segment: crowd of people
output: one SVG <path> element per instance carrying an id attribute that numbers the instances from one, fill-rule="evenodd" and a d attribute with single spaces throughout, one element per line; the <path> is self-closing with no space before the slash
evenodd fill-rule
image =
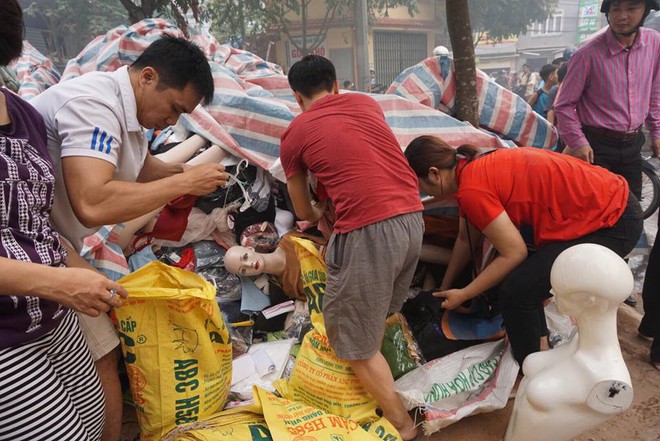
<path id="1" fill-rule="evenodd" d="M 492 80 L 498 84 L 514 92 L 526 101 L 533 109 L 537 113 L 547 118 L 549 114 L 554 111 L 554 101 L 561 82 L 567 71 L 569 61 L 577 49 L 573 47 L 569 47 L 564 50 L 562 56 L 555 59 L 550 63 L 544 65 L 537 71 L 531 71 L 528 64 L 523 64 L 520 71 L 509 73 L 505 70 L 501 70 L 491 75 Z"/>
<path id="2" fill-rule="evenodd" d="M 335 217 L 325 254 L 328 274 L 323 308 L 329 343 L 350 366 L 404 441 L 417 439 L 417 428 L 394 390 L 393 376 L 380 350 L 387 315 L 402 309 L 422 247 L 424 228 L 420 191 L 437 198 L 455 196 L 460 210 L 459 231 L 444 277 L 435 292 L 447 310 L 455 309 L 487 290 L 497 289 L 505 327 L 516 359 L 521 365 L 529 354 L 548 348 L 548 331 L 542 304 L 550 295 L 550 270 L 559 253 L 578 243 L 597 243 L 623 257 L 635 247 L 643 228 L 640 205 L 642 125 L 648 126 L 654 153 L 660 153 L 660 33 L 640 27 L 651 9 L 660 9 L 656 0 L 605 0 L 601 6 L 611 27 L 563 60 L 540 69 L 541 85 L 525 67 L 516 81 L 515 92 L 526 96 L 537 111 L 551 112 L 565 146 L 560 153 L 530 148 L 500 149 L 484 154 L 472 145 L 450 146 L 437 137 L 419 136 L 402 152 L 377 103 L 366 94 L 339 93 L 335 68 L 327 58 L 308 54 L 292 66 L 287 78 L 301 111 L 281 137 L 280 156 L 296 218 L 317 223 L 332 205 Z M 201 49 L 182 38 L 164 37 L 151 44 L 133 64 L 111 73 L 92 73 L 55 85 L 28 103 L 3 87 L 0 100 L 0 328 L 0 439 L 42 439 L 119 440 L 123 406 L 117 371 L 119 339 L 106 313 L 129 295 L 79 257 L 83 239 L 105 225 L 132 221 L 185 194 L 206 195 L 225 183 L 229 177 L 220 163 L 189 165 L 161 161 L 148 152 L 144 128 L 162 128 L 175 124 L 179 116 L 210 100 L 215 92 L 210 67 Z M 658 302 L 660 246 L 653 246 L 643 293 L 645 314 L 638 333 L 653 340 L 650 361 L 660 370 L 660 314 Z M 4 66 L 21 54 L 23 31 L 22 12 L 17 0 L 8 0 L 0 11 L 0 64 Z M 489 239 L 499 255 L 467 286 L 457 285 L 458 276 L 473 258 L 473 247 L 481 235 Z M 327 198 L 311 193 L 307 173 L 314 173 Z"/>

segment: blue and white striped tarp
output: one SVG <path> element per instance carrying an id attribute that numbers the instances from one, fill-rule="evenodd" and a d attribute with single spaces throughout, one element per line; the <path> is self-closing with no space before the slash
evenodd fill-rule
<path id="1" fill-rule="evenodd" d="M 532 112 L 531 108 L 513 93 L 487 80 L 484 74 L 479 74 L 478 83 L 481 125 L 488 130 L 479 130 L 448 115 L 455 106 L 454 79 L 451 63 L 437 57 L 428 59 L 402 72 L 385 95 L 371 95 L 381 106 L 387 120 L 402 148 L 419 135 L 434 135 L 442 138 L 451 145 L 456 146 L 467 143 L 492 148 L 526 145 L 546 148 L 553 147 L 557 134 L 545 120 Z M 182 122 L 187 128 L 238 156 L 269 171 L 278 179 L 285 180 L 279 161 L 279 139 L 291 121 L 300 111 L 290 90 L 287 79 L 279 66 L 268 62 L 251 53 L 220 44 L 213 37 L 191 36 L 206 54 L 213 72 L 215 87 L 214 99 L 205 108 L 199 107 L 191 114 L 182 116 Z M 184 36 L 178 28 L 161 19 L 146 19 L 129 27 L 119 26 L 92 40 L 76 58 L 70 60 L 63 75 L 63 81 L 94 70 L 111 71 L 134 61 L 149 44 L 164 34 Z"/>

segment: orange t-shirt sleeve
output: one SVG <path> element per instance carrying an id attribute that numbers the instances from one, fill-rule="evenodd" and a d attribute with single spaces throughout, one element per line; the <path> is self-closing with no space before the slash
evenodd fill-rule
<path id="1" fill-rule="evenodd" d="M 471 223 L 477 228 L 482 231 L 496 218 L 504 211 L 504 207 L 500 200 L 494 192 L 468 188 L 459 190 L 457 197 L 461 216 L 466 218 L 467 221 Z"/>

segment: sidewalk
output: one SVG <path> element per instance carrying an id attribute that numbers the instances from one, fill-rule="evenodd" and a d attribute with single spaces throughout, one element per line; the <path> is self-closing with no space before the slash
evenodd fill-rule
<path id="1" fill-rule="evenodd" d="M 650 343 L 637 337 L 637 327 L 641 318 L 640 305 L 636 309 L 623 305 L 619 308 L 618 321 L 618 331 L 622 352 L 632 378 L 635 397 L 632 407 L 627 411 L 614 417 L 603 425 L 578 437 L 574 441 L 660 441 L 660 372 L 654 369 L 648 361 Z M 420 439 L 431 441 L 498 441 L 503 440 L 513 406 L 514 400 L 510 400 L 506 408 L 493 412 L 469 417 L 429 437 Z"/>

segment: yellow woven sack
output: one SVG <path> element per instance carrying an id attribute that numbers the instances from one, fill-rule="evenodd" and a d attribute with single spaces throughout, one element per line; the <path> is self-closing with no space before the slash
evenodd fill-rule
<path id="1" fill-rule="evenodd" d="M 263 415 L 246 410 L 241 407 L 222 412 L 204 420 L 196 423 L 190 423 L 176 428 L 162 439 L 165 441 L 273 441 Z M 240 412 L 232 412 L 238 408 Z"/>
<path id="2" fill-rule="evenodd" d="M 116 308 L 114 312 L 132 395 L 136 406 L 142 441 L 158 440 L 175 426 L 200 420 L 222 410 L 226 402 L 232 374 L 232 358 L 230 337 L 215 299 L 216 290 L 211 284 L 196 274 L 157 262 L 152 262 L 118 281 L 128 290 L 129 297 L 121 308 Z"/>
<path id="3" fill-rule="evenodd" d="M 339 359 L 328 343 L 322 314 L 323 296 L 325 291 L 326 273 L 325 264 L 320 254 L 311 242 L 303 239 L 293 238 L 301 269 L 303 288 L 307 296 L 311 322 L 314 327 L 304 337 L 289 381 L 281 380 L 274 385 L 282 396 L 292 401 L 304 403 L 332 414 L 350 419 L 362 424 L 377 420 L 378 416 L 376 413 L 377 403 L 365 390 L 346 361 Z"/>
<path id="4" fill-rule="evenodd" d="M 330 414 L 312 406 L 280 398 L 260 388 L 254 387 L 254 394 L 259 400 L 263 409 L 263 414 L 271 434 L 273 441 L 377 441 L 382 439 L 372 433 L 368 433 L 355 421 L 339 416 Z"/>

